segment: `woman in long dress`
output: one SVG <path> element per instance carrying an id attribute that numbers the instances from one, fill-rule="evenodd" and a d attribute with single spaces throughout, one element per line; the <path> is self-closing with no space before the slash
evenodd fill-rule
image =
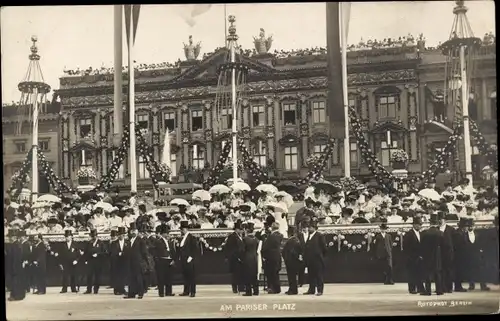
<path id="1" fill-rule="evenodd" d="M 284 238 L 288 238 L 288 205 L 285 201 L 283 196 L 278 195 L 277 197 L 276 195 L 276 201 L 284 211 L 282 212 L 274 210 L 276 211 L 273 214 L 277 223 L 279 223 L 279 232 L 282 234 Z"/>

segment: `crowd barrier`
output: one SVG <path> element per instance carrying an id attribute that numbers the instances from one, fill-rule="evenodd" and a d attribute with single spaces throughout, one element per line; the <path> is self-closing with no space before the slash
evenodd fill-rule
<path id="1" fill-rule="evenodd" d="M 351 225 L 325 225 L 318 228 L 325 236 L 328 247 L 326 262 L 325 283 L 376 283 L 384 281 L 382 273 L 377 271 L 377 265 L 371 250 L 370 252 L 372 238 L 380 229 L 378 225 L 370 224 L 355 224 Z M 223 244 L 226 238 L 233 231 L 229 229 L 205 229 L 203 230 L 192 230 L 190 233 L 199 238 L 202 250 L 202 254 L 197 265 L 199 284 L 230 284 L 229 269 L 222 252 Z M 411 224 L 388 224 L 387 233 L 391 234 L 393 239 L 393 270 L 395 282 L 406 282 L 406 267 L 403 238 L 405 233 L 412 228 Z M 47 256 L 47 268 L 48 284 L 52 286 L 61 285 L 61 275 L 56 258 L 52 256 Z M 485 258 L 485 277 L 490 282 L 498 282 L 498 255 Z M 60 247 L 65 246 L 64 235 L 44 235 L 44 240 L 48 241 L 53 251 L 57 251 Z M 491 221 L 476 221 L 475 226 L 478 234 L 491 232 L 495 227 Z M 109 271 L 109 257 L 104 257 L 103 262 L 103 283 L 108 285 Z M 84 284 L 85 268 L 84 262 L 79 262 L 77 266 L 80 277 L 79 283 Z M 83 242 L 89 239 L 88 233 L 76 233 L 73 240 L 78 243 Z M 182 283 L 180 272 L 176 267 L 174 281 L 177 285 Z M 100 233 L 97 237 L 106 242 L 110 239 L 109 233 Z M 491 243 L 492 249 L 485 249 L 485 253 L 495 253 L 494 247 L 498 248 L 498 244 Z M 180 231 L 172 231 L 171 236 L 180 237 Z M 455 228 L 457 223 L 448 223 Z M 424 229 L 429 225 L 424 224 Z"/>

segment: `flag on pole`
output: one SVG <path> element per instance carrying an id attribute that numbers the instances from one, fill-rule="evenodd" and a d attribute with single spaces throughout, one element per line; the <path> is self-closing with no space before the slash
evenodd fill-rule
<path id="1" fill-rule="evenodd" d="M 193 4 L 191 5 L 183 5 L 178 12 L 181 17 L 190 27 L 194 27 L 196 24 L 196 18 L 210 10 L 212 6 L 212 4 Z"/>
<path id="2" fill-rule="evenodd" d="M 330 123 L 330 133 L 333 138 L 341 139 L 345 138 L 345 121 L 344 100 L 342 74 L 342 60 L 341 49 L 346 50 L 347 46 L 347 30 L 349 22 L 350 10 L 350 3 L 342 3 L 342 8 L 339 2 L 326 2 L 326 9 L 327 46 L 328 76 L 328 105 L 327 112 Z"/>
<path id="3" fill-rule="evenodd" d="M 170 133 L 168 127 L 167 130 L 165 134 L 163 149 L 161 161 L 161 163 L 165 165 L 170 168 L 171 164 L 171 154 L 170 137 Z"/>
<path id="4" fill-rule="evenodd" d="M 124 5 L 125 20 L 127 40 L 127 45 L 131 45 L 129 44 L 130 30 L 130 16 L 132 13 L 133 19 L 133 43 L 135 43 L 135 39 L 136 35 L 139 16 L 140 10 L 141 5 Z"/>

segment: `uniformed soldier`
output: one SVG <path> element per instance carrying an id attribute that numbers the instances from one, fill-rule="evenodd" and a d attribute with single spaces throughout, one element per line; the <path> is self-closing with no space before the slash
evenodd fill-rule
<path id="1" fill-rule="evenodd" d="M 104 254 L 104 246 L 102 242 L 97 237 L 97 230 L 94 229 L 90 231 L 90 241 L 87 242 L 84 252 L 85 257 L 84 257 L 87 269 L 87 290 L 83 294 L 88 294 L 92 293 L 92 289 L 94 294 L 98 294 L 99 289 L 101 280 L 101 276 Z"/>
<path id="2" fill-rule="evenodd" d="M 421 233 L 421 241 L 423 261 L 423 275 L 425 292 L 420 294 L 428 296 L 432 295 L 431 285 L 431 281 L 434 281 L 437 295 L 443 295 L 444 291 L 442 281 L 442 250 L 444 242 L 444 233 L 439 228 L 440 222 L 438 213 L 433 213 L 430 217 L 430 228 Z"/>
<path id="3" fill-rule="evenodd" d="M 249 221 L 246 228 L 246 234 L 243 239 L 244 251 L 242 256 L 243 280 L 245 287 L 245 292 L 242 296 L 250 296 L 259 294 L 258 283 L 258 258 L 257 253 L 259 241 L 254 234 L 254 226 L 253 222 Z"/>
<path id="4" fill-rule="evenodd" d="M 160 297 L 169 296 L 173 296 L 175 295 L 172 290 L 172 285 L 173 269 L 175 262 L 176 252 L 175 243 L 171 240 L 169 235 L 170 229 L 168 225 L 158 225 L 158 232 L 161 236 L 154 242 L 155 256 L 155 266 L 158 283 L 158 293 Z"/>
<path id="5" fill-rule="evenodd" d="M 288 231 L 288 235 L 289 237 L 284 246 L 282 250 L 282 254 L 286 269 L 287 273 L 288 282 L 289 288 L 285 293 L 288 295 L 294 295 L 298 294 L 298 281 L 299 271 L 303 263 L 303 249 L 301 243 L 293 226 L 289 226 Z"/>

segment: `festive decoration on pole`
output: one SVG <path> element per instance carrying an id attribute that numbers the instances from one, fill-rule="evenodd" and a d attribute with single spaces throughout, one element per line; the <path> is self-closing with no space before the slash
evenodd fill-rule
<path id="1" fill-rule="evenodd" d="M 14 199 L 17 199 L 22 189 L 28 181 L 30 170 L 31 172 L 32 152 L 32 147 L 28 152 L 21 166 L 21 169 L 16 173 L 19 175 L 13 175 L 11 185 L 7 191 L 7 192 L 10 195 L 14 189 L 17 192 L 13 195 L 12 195 Z"/>
<path id="2" fill-rule="evenodd" d="M 269 177 L 268 174 L 263 171 L 259 164 L 254 161 L 246 147 L 244 141 L 241 137 L 238 137 L 239 150 L 241 151 L 242 159 L 244 166 L 249 170 L 251 175 L 253 179 L 252 184 L 256 186 L 263 183 L 273 183 Z"/>
<path id="3" fill-rule="evenodd" d="M 471 136 L 481 155 L 485 156 L 489 164 L 494 170 L 498 170 L 498 154 L 497 150 L 492 148 L 486 141 L 486 140 L 479 130 L 478 126 L 476 122 L 470 119 L 470 126 Z"/>
<path id="4" fill-rule="evenodd" d="M 37 152 L 38 160 L 40 164 L 40 168 L 42 172 L 47 179 L 50 185 L 58 196 L 62 196 L 62 194 L 66 192 L 70 193 L 74 193 L 73 189 L 65 184 L 54 172 L 50 166 L 44 154 L 39 149 Z"/>
<path id="5" fill-rule="evenodd" d="M 205 190 L 208 190 L 209 188 L 217 183 L 220 177 L 220 175 L 224 167 L 230 153 L 232 147 L 231 146 L 232 142 L 227 142 L 224 146 L 224 147 L 218 160 L 215 167 L 214 167 L 206 181 L 204 181 L 202 185 Z"/>
<path id="6" fill-rule="evenodd" d="M 311 169 L 308 173 L 305 178 L 302 179 L 299 183 L 299 185 L 302 185 L 310 183 L 311 181 L 319 179 L 322 173 L 326 166 L 329 159 L 333 153 L 333 149 L 335 141 L 334 139 L 330 139 L 324 151 L 319 158 L 316 164 L 313 165 Z"/>

